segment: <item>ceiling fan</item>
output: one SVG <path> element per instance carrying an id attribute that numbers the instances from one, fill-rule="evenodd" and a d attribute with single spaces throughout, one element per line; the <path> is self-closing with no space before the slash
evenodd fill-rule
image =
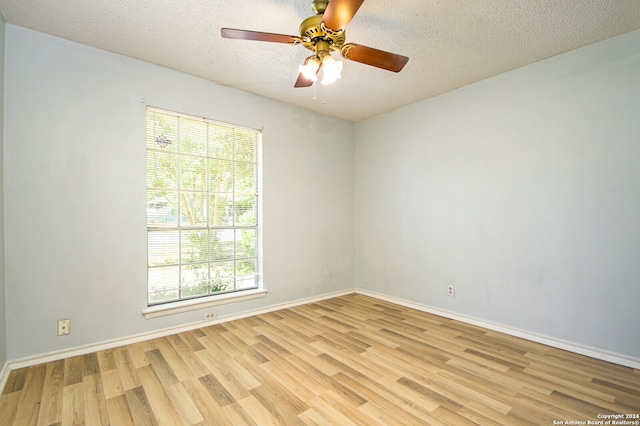
<path id="1" fill-rule="evenodd" d="M 312 7 L 316 14 L 304 20 L 299 27 L 300 36 L 278 34 L 229 28 L 221 28 L 221 34 L 223 38 L 250 40 L 301 45 L 315 53 L 307 58 L 305 63 L 299 67 L 300 73 L 294 87 L 307 87 L 312 86 L 321 70 L 323 74 L 322 84 L 329 84 L 340 78 L 343 62 L 334 60 L 331 55 L 331 51 L 339 51 L 343 58 L 375 67 L 395 72 L 401 71 L 408 61 L 408 57 L 353 43 L 345 43 L 345 29 L 365 0 L 312 0 Z"/>

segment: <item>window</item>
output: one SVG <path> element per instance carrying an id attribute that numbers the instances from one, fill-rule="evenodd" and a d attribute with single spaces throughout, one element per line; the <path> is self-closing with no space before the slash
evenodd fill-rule
<path id="1" fill-rule="evenodd" d="M 148 108 L 146 124 L 147 183 L 148 277 L 148 306 L 260 288 L 259 220 L 259 154 L 261 135 L 259 131 L 234 126 L 200 118 Z"/>

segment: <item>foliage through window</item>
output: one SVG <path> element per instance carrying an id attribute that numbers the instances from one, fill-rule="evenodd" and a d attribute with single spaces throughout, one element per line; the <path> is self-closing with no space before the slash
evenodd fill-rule
<path id="1" fill-rule="evenodd" d="M 251 289 L 259 288 L 259 277 L 258 152 L 261 135 L 259 131 L 219 123 L 209 120 L 148 108 L 146 124 L 147 177 L 148 283 L 148 305 Z"/>

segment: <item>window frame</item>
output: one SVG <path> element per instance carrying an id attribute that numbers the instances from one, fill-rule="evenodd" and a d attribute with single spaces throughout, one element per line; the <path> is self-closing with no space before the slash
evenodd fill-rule
<path id="1" fill-rule="evenodd" d="M 147 271 L 146 309 L 142 310 L 146 318 L 151 318 L 266 296 L 262 271 L 262 135 L 261 130 L 149 106 L 145 110 L 145 168 L 147 176 L 146 188 L 147 200 Z M 150 218 L 149 207 L 150 196 L 159 188 L 151 186 L 149 177 L 152 172 L 149 163 L 151 156 L 162 152 L 163 148 L 151 146 L 149 142 L 159 136 L 155 130 L 156 122 L 155 113 L 176 119 L 176 124 L 183 120 L 192 125 L 202 122 L 206 132 L 206 146 L 210 148 L 202 155 L 187 151 L 181 152 L 179 147 L 170 152 L 171 161 L 182 164 L 187 159 L 202 158 L 208 164 L 218 160 L 232 163 L 232 173 L 234 177 L 239 165 L 255 164 L 255 169 L 255 225 L 243 225 L 238 222 L 234 211 L 232 225 L 210 224 L 211 212 L 206 213 L 207 220 L 205 225 L 183 224 L 179 206 L 175 225 L 154 226 Z M 238 257 L 237 236 L 233 240 L 233 256 L 230 260 L 233 264 L 233 289 L 211 293 L 211 287 L 207 288 L 207 294 L 183 296 L 183 282 L 179 278 L 173 290 L 178 292 L 178 297 L 170 300 L 152 302 L 151 297 L 150 272 L 161 267 L 152 262 L 150 247 L 152 234 L 161 232 L 183 234 L 190 231 L 197 231 L 209 234 L 229 229 L 236 235 L 239 230 L 255 230 L 257 240 L 255 246 L 255 272 L 250 275 L 255 281 L 255 285 L 248 288 L 236 288 L 239 275 L 237 265 L 242 259 Z M 236 158 L 237 139 L 232 139 L 232 158 L 211 155 L 211 140 L 209 133 L 213 127 L 232 131 L 251 132 L 255 137 L 255 160 L 247 162 Z M 173 182 L 176 187 L 167 191 L 176 195 L 195 189 L 182 187 L 180 170 Z M 190 263 L 182 258 L 182 248 L 171 266 L 177 269 L 179 274 Z M 220 259 L 213 259 L 210 245 L 206 254 L 207 260 L 199 265 L 207 265 L 208 270 Z M 214 194 L 208 186 L 200 191 L 201 195 L 208 198 Z M 239 194 L 236 186 L 232 184 L 231 196 L 236 202 L 235 196 Z M 149 123 L 152 119 L 154 133 L 150 136 Z M 178 247 L 184 247 L 184 242 L 180 238 Z M 207 276 L 207 283 L 211 286 L 211 276 Z M 182 137 L 176 133 L 176 139 Z"/>

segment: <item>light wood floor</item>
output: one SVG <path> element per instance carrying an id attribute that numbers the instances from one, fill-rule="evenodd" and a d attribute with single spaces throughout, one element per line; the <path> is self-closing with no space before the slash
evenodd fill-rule
<path id="1" fill-rule="evenodd" d="M 0 398 L 0 425 L 212 425 L 325 424 L 351 425 L 400 424 L 467 425 L 553 425 L 554 421 L 598 421 L 598 414 L 640 413 L 640 371 L 600 361 L 360 295 L 351 295 L 208 327 L 150 341 L 13 371 Z"/>

